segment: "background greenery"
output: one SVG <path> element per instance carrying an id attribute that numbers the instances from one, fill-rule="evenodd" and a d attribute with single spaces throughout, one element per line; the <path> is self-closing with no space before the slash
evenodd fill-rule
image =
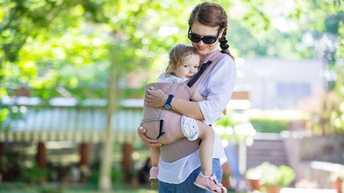
<path id="1" fill-rule="evenodd" d="M 80 1 L 60 0 L 0 0 L 0 99 L 17 95 L 20 88 L 29 89 L 29 96 L 42 98 L 42 104 L 47 105 L 48 98 L 57 97 L 72 97 L 81 101 L 79 105 L 83 105 L 82 101 L 86 99 L 104 99 L 108 101 L 109 115 L 115 111 L 119 100 L 126 97 L 140 97 L 143 93 L 142 86 L 149 81 L 155 80 L 156 74 L 164 70 L 166 65 L 166 55 L 171 46 L 178 42 L 189 42 L 186 37 L 188 16 L 195 5 L 201 2 L 196 0 L 87 0 Z M 327 88 L 335 97 L 328 100 L 329 95 L 325 95 L 321 108 L 312 111 L 309 119 L 320 134 L 340 131 L 344 132 L 344 93 L 343 70 L 344 40 L 344 8 L 342 0 L 292 0 L 288 1 L 248 0 L 235 1 L 213 0 L 225 7 L 229 17 L 228 37 L 232 51 L 237 58 L 266 56 L 290 58 L 318 58 L 323 60 L 329 75 L 326 80 L 328 84 Z M 11 120 L 20 118 L 20 112 L 15 105 L 4 105 L 0 100 L 0 130 L 9 129 Z M 130 77 L 143 76 L 139 78 L 141 85 L 130 85 Z M 263 125 L 262 120 L 254 124 Z"/>
<path id="2" fill-rule="evenodd" d="M 178 41 L 188 42 L 186 34 L 188 28 L 187 19 L 192 9 L 199 1 L 181 1 L 167 0 L 163 2 L 154 0 L 141 1 L 107 0 L 96 1 L 92 0 L 76 1 L 52 0 L 1 0 L 0 15 L 0 47 L 0 77 L 1 89 L 0 96 L 13 95 L 13 89 L 23 86 L 31 89 L 31 96 L 38 96 L 46 99 L 54 96 L 73 97 L 80 99 L 89 98 L 106 97 L 106 88 L 110 73 L 115 73 L 118 89 L 128 87 L 126 79 L 128 72 L 136 71 L 140 69 L 161 72 L 165 67 L 164 61 L 166 53 Z M 251 56 L 274 56 L 291 58 L 320 57 L 324 54 L 332 67 L 339 55 L 334 53 L 343 49 L 340 32 L 344 15 L 342 1 L 332 0 L 273 2 L 266 0 L 244 0 L 240 1 L 214 1 L 224 6 L 229 15 L 228 36 L 232 51 L 236 57 Z M 323 42 L 322 37 L 335 38 L 329 42 Z M 109 72 L 109 67 L 112 62 L 115 66 L 114 72 Z M 143 84 L 156 76 L 142 80 Z"/>
<path id="3" fill-rule="evenodd" d="M 259 118 L 250 118 L 250 120 L 254 128 L 257 132 L 268 133 L 281 133 L 279 132 L 284 131 L 288 130 L 291 120 L 282 119 L 270 118 L 266 118 L 263 117 Z"/>

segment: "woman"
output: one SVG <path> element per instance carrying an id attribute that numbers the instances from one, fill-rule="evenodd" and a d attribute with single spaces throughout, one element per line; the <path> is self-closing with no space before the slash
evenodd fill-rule
<path id="1" fill-rule="evenodd" d="M 228 46 L 226 38 L 227 30 L 227 16 L 225 11 L 220 5 L 213 3 L 205 2 L 196 6 L 191 13 L 189 20 L 189 24 L 188 37 L 191 41 L 193 46 L 205 57 L 217 50 L 219 43 L 222 52 L 229 55 L 221 59 L 201 83 L 198 90 L 207 100 L 197 102 L 193 101 L 188 101 L 176 98 L 170 98 L 162 90 L 152 88 L 146 92 L 145 100 L 145 104 L 154 107 L 163 107 L 167 102 L 171 109 L 182 114 L 199 120 L 203 120 L 209 125 L 215 123 L 220 117 L 229 101 L 235 86 L 236 74 L 236 70 L 232 55 L 228 51 Z M 201 170 L 197 142 L 190 142 L 185 138 L 171 145 L 167 145 L 161 146 L 156 140 L 150 139 L 145 135 L 145 128 L 139 128 L 138 133 L 143 142 L 150 147 L 161 147 L 161 158 L 158 178 L 159 180 L 159 192 L 166 193 L 191 192 L 207 192 L 193 184 Z M 213 159 L 213 172 L 220 182 L 222 178 L 222 172 L 221 165 L 227 160 L 220 138 L 217 134 L 215 137 Z"/>

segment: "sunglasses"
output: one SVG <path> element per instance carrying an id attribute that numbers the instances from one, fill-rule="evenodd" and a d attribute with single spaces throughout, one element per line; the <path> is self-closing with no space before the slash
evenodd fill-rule
<path id="1" fill-rule="evenodd" d="M 201 41 L 206 44 L 211 44 L 215 43 L 219 36 L 221 29 L 221 27 L 219 30 L 216 36 L 205 36 L 201 37 L 201 36 L 195 33 L 193 33 L 191 32 L 191 28 L 189 28 L 188 32 L 188 36 L 189 40 L 191 40 L 193 42 L 197 43 Z"/>

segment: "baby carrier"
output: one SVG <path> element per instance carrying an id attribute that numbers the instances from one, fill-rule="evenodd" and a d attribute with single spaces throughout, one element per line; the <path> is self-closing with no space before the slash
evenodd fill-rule
<path id="1" fill-rule="evenodd" d="M 167 110 L 163 107 L 157 108 L 146 106 L 145 104 L 143 114 L 143 119 L 140 125 L 148 130 L 146 133 L 149 138 L 155 139 L 164 145 L 171 144 L 184 137 L 181 131 L 181 124 L 180 124 L 182 115 L 172 110 Z M 156 89 L 161 89 L 164 93 L 169 94 L 173 94 L 175 98 L 190 100 L 192 94 L 197 88 L 200 83 L 216 64 L 220 59 L 226 56 L 226 54 L 224 54 L 219 51 L 215 51 L 203 59 L 203 63 L 198 73 L 196 73 L 194 77 L 189 80 L 183 82 L 177 83 L 151 83 L 146 85 L 146 90 L 152 87 Z M 189 147 L 197 145 L 198 141 Z M 194 150 L 198 149 L 198 147 L 193 147 Z"/>

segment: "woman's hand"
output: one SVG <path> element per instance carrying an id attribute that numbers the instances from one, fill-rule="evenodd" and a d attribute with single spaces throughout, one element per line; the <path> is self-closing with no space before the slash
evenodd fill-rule
<path id="1" fill-rule="evenodd" d="M 155 107 L 158 108 L 164 106 L 167 100 L 168 96 L 160 89 L 155 90 L 154 87 L 151 87 L 150 89 L 146 91 L 145 98 L 144 100 L 146 105 L 151 107 Z"/>
<path id="2" fill-rule="evenodd" d="M 155 140 L 149 138 L 145 133 L 146 133 L 146 129 L 142 127 L 139 127 L 137 130 L 139 136 L 143 142 L 145 144 L 150 147 L 160 147 L 162 144 Z"/>

